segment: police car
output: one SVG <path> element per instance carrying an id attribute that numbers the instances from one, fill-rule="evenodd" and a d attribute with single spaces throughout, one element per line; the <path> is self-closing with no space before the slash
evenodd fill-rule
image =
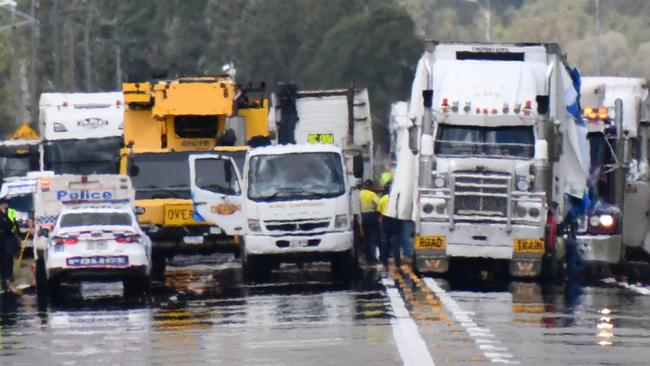
<path id="1" fill-rule="evenodd" d="M 47 285 L 50 290 L 57 288 L 62 282 L 79 281 L 104 281 L 123 280 L 126 289 L 142 290 L 147 286 L 151 267 L 151 240 L 140 228 L 131 205 L 127 203 L 87 203 L 76 205 L 67 205 L 63 207 L 52 230 L 48 233 L 47 244 L 44 253 L 45 270 L 47 278 Z"/>

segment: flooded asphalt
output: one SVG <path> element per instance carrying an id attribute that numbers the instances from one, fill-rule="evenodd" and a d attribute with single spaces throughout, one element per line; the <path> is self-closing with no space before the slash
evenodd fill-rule
<path id="1" fill-rule="evenodd" d="M 532 365 L 647 365 L 650 354 L 650 296 L 620 285 L 597 282 L 587 285 L 573 283 L 545 286 L 533 282 L 457 283 L 450 279 L 418 277 L 408 270 L 384 280 L 373 270 L 366 269 L 348 284 L 332 284 L 327 264 L 319 264 L 302 269 L 290 266 L 274 272 L 267 283 L 248 285 L 242 284 L 240 267 L 233 258 L 207 260 L 189 257 L 177 259 L 168 269 L 165 281 L 154 286 L 147 295 L 123 298 L 121 284 L 88 284 L 67 288 L 55 299 L 43 300 L 27 288 L 22 294 L 4 294 L 0 296 L 0 364 L 5 365 L 132 365 L 216 364 L 221 365 L 398 365 L 403 364 L 470 365 L 496 363 Z"/>

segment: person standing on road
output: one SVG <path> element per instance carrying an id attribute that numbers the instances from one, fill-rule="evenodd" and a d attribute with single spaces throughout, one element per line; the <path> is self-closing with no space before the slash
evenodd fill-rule
<path id="1" fill-rule="evenodd" d="M 379 199 L 377 195 L 372 189 L 374 184 L 372 180 L 368 179 L 363 183 L 363 188 L 360 192 L 361 209 L 362 217 L 363 238 L 365 257 L 368 264 L 374 264 L 378 261 L 376 255 L 379 245 L 379 214 L 377 210 Z"/>
<path id="2" fill-rule="evenodd" d="M 384 186 L 384 194 L 379 200 L 378 207 L 378 211 L 380 214 L 380 222 L 382 237 L 383 235 L 380 256 L 385 270 L 389 269 L 388 268 L 390 254 L 392 251 L 395 266 L 399 268 L 401 264 L 400 257 L 400 244 L 399 240 L 400 233 L 400 229 L 399 221 L 387 215 L 388 213 L 388 204 L 391 185 L 390 182 Z"/>
<path id="3" fill-rule="evenodd" d="M 9 200 L 5 197 L 0 197 L 0 273 L 2 289 L 5 291 L 11 287 L 11 282 L 13 279 L 13 262 L 15 254 L 18 250 L 19 242 L 17 236 L 19 232 L 15 219 L 15 210 L 9 209 Z"/>

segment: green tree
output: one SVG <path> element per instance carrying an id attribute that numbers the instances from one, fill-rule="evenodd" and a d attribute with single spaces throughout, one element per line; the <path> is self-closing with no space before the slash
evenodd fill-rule
<path id="1" fill-rule="evenodd" d="M 422 41 L 414 34 L 414 23 L 408 14 L 402 7 L 392 6 L 377 9 L 369 13 L 350 16 L 343 19 L 330 31 L 325 36 L 323 43 L 309 67 L 304 79 L 305 85 L 312 88 L 325 88 L 340 87 L 354 81 L 358 87 L 368 87 L 371 99 L 371 105 L 375 119 L 379 124 L 375 129 L 377 138 L 385 139 L 386 127 L 386 120 L 391 102 L 407 99 L 416 64 L 423 49 Z"/>

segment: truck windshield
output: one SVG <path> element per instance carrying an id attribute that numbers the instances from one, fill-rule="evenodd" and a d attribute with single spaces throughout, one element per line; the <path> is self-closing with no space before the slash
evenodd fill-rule
<path id="1" fill-rule="evenodd" d="M 30 157 L 26 155 L 22 157 L 4 157 L 0 156 L 0 170 L 3 177 L 12 177 L 25 176 L 30 170 Z"/>
<path id="2" fill-rule="evenodd" d="M 132 221 L 131 217 L 128 213 L 120 212 L 84 212 L 82 213 L 70 213 L 62 216 L 59 226 L 64 227 L 93 226 L 132 226 Z"/>
<path id="3" fill-rule="evenodd" d="M 44 154 L 43 158 L 44 170 L 51 170 L 58 174 L 119 174 L 119 164 L 120 150 L 122 143 L 122 138 L 119 136 L 112 137 L 78 140 L 53 140 L 44 142 Z"/>
<path id="4" fill-rule="evenodd" d="M 188 158 L 191 154 L 212 153 L 208 151 L 204 152 L 147 153 L 135 154 L 129 158 L 128 175 L 131 177 L 133 186 L 136 192 L 136 199 L 153 199 L 176 198 L 188 199 L 191 198 L 190 186 L 190 176 Z M 237 151 L 219 152 L 219 154 L 229 156 L 233 158 L 240 169 L 242 169 L 246 151 Z"/>
<path id="5" fill-rule="evenodd" d="M 144 154 L 135 154 L 129 160 L 129 176 L 131 176 L 133 186 L 136 191 L 136 199 L 177 198 L 187 199 L 191 197 L 189 183 L 189 168 L 187 154 L 183 153 L 146 153 Z"/>
<path id="6" fill-rule="evenodd" d="M 443 124 L 439 126 L 435 143 L 435 155 L 453 157 L 460 156 L 474 156 L 496 158 L 514 158 L 529 159 L 534 156 L 534 135 L 532 126 L 477 127 L 472 126 L 447 125 Z"/>
<path id="7" fill-rule="evenodd" d="M 10 177 L 25 176 L 30 171 L 34 171 L 39 170 L 39 151 L 37 145 L 29 145 L 7 146 L 0 146 L 0 172 L 3 177 Z"/>
<path id="8" fill-rule="evenodd" d="M 328 197 L 336 197 L 345 194 L 344 175 L 340 155 L 333 153 L 293 153 L 278 155 L 260 155 L 251 157 L 249 164 L 249 183 L 248 194 L 250 199 L 258 201 L 263 200 L 280 200 L 313 199 Z"/>

